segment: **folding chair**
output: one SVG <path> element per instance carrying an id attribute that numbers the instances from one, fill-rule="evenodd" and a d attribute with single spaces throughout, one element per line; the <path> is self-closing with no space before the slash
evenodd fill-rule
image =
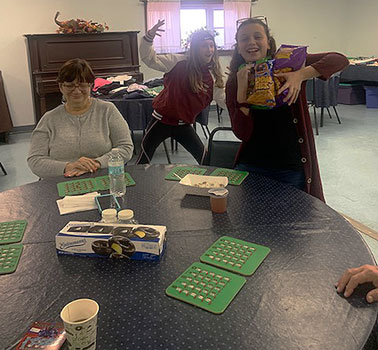
<path id="1" fill-rule="evenodd" d="M 230 133 L 231 138 L 234 135 L 231 127 L 216 127 L 210 134 L 208 144 L 208 152 L 206 160 L 205 165 L 221 167 L 226 168 L 233 168 L 236 155 L 238 151 L 241 144 L 241 141 L 225 140 L 214 140 L 215 135 L 219 132 L 223 132 Z"/>

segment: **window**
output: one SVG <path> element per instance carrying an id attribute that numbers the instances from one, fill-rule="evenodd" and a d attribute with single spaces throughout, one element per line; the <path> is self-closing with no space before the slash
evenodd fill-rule
<path id="1" fill-rule="evenodd" d="M 224 33 L 224 16 L 223 3 L 206 3 L 190 2 L 189 1 L 181 3 L 180 16 L 180 22 L 181 42 L 185 42 L 190 34 L 194 31 L 200 28 L 205 28 L 216 33 L 215 40 L 217 46 L 222 48 L 225 44 Z"/>
<path id="2" fill-rule="evenodd" d="M 172 0 L 168 1 L 154 0 L 140 0 L 145 3 L 146 9 L 146 20 L 147 28 L 150 28 L 157 23 L 159 19 L 165 19 L 165 33 L 160 37 L 156 37 L 154 41 L 154 47 L 157 53 L 167 53 L 182 52 L 186 46 L 188 37 L 192 32 L 200 28 L 206 27 L 208 30 L 216 32 L 215 39 L 217 46 L 222 49 L 228 50 L 232 49 L 235 43 L 236 21 L 241 18 L 245 18 L 250 16 L 251 3 L 250 0 L 240 0 L 236 1 L 230 0 Z"/>

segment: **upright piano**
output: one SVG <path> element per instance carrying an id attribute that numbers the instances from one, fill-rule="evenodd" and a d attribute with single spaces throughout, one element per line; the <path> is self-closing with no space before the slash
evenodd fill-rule
<path id="1" fill-rule="evenodd" d="M 112 32 L 89 34 L 26 34 L 29 59 L 29 67 L 33 91 L 33 96 L 36 124 L 45 112 L 54 108 L 61 103 L 61 95 L 58 85 L 56 81 L 59 69 L 68 60 L 74 58 L 80 58 L 88 61 L 97 77 L 106 77 L 127 74 L 134 77 L 137 82 L 143 82 L 143 75 L 139 70 L 138 44 L 137 37 L 138 31 L 129 31 L 125 32 Z"/>

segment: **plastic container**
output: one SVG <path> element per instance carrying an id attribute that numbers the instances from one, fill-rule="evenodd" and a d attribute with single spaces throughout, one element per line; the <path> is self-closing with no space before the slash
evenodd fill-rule
<path id="1" fill-rule="evenodd" d="M 124 161 L 117 148 L 114 148 L 111 152 L 108 163 L 108 170 L 110 182 L 110 194 L 114 194 L 116 197 L 120 197 L 126 194 L 126 184 L 124 174 Z"/>
<path id="2" fill-rule="evenodd" d="M 122 210 L 118 212 L 118 222 L 122 224 L 138 224 L 138 223 L 134 218 L 134 214 L 133 210 L 127 209 L 126 210 Z"/>
<path id="3" fill-rule="evenodd" d="M 366 96 L 366 107 L 369 108 L 378 108 L 378 86 L 365 86 Z"/>
<path id="4" fill-rule="evenodd" d="M 106 209 L 102 211 L 102 218 L 103 222 L 108 223 L 113 223 L 117 222 L 117 210 L 115 209 Z"/>
<path id="5" fill-rule="evenodd" d="M 213 213 L 223 213 L 227 211 L 227 201 L 228 193 L 229 193 L 227 189 L 212 189 L 208 191 L 208 192 L 210 196 L 210 203 L 211 209 Z"/>
<path id="6" fill-rule="evenodd" d="M 340 104 L 354 105 L 361 104 L 365 104 L 366 99 L 365 98 L 365 92 L 362 84 L 340 84 L 338 89 L 338 93 L 337 102 Z"/>

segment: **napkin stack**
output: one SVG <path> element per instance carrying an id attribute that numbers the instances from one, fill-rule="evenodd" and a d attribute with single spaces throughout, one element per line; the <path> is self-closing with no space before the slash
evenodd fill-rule
<path id="1" fill-rule="evenodd" d="M 97 192 L 93 192 L 82 195 L 70 196 L 66 196 L 62 199 L 56 200 L 60 214 L 61 215 L 70 213 L 90 210 L 97 209 L 95 201 L 96 196 L 101 195 Z"/>

